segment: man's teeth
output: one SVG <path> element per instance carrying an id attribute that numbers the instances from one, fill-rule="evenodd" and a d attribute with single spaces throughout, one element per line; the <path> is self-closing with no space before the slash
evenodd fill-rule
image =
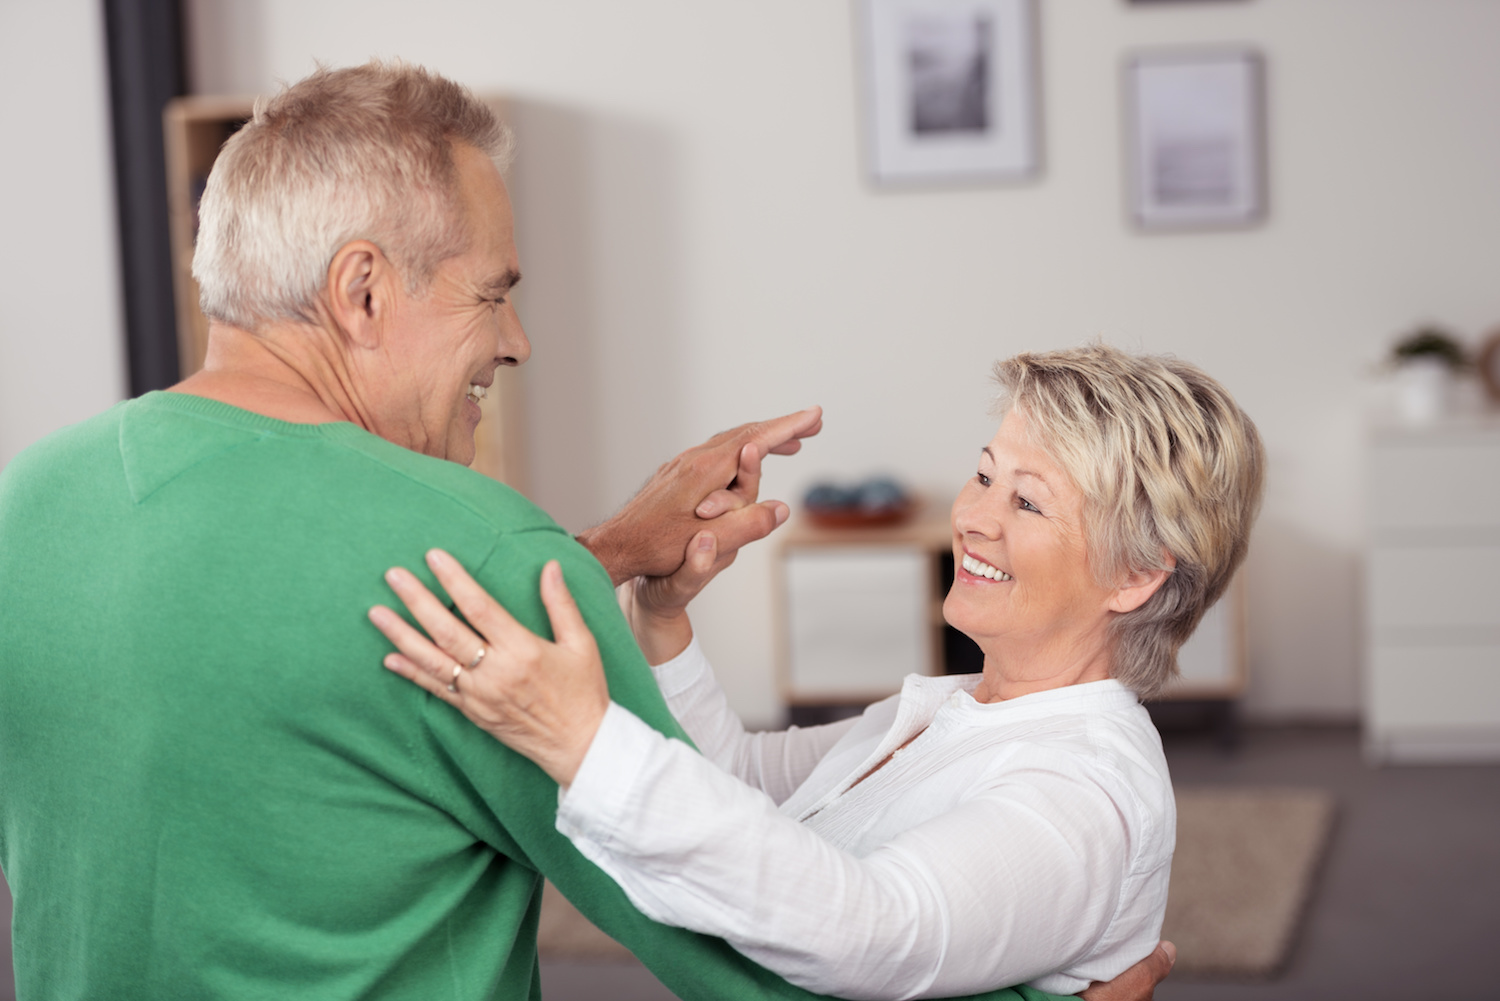
<path id="1" fill-rule="evenodd" d="M 1014 580 L 1011 576 L 993 566 L 982 562 L 967 554 L 963 554 L 962 565 L 964 570 L 973 575 L 1001 581 Z"/>
<path id="2" fill-rule="evenodd" d="M 484 400 L 487 395 L 487 387 L 477 384 L 470 384 L 466 393 L 466 397 L 477 404 Z"/>

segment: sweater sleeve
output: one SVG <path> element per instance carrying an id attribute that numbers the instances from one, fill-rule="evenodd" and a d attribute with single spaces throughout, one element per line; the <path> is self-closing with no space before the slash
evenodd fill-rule
<path id="1" fill-rule="evenodd" d="M 743 782 L 767 794 L 777 805 L 785 801 L 806 779 L 820 761 L 857 720 L 851 719 L 825 725 L 764 732 L 748 732 L 728 701 L 695 637 L 686 649 L 675 658 L 651 669 L 673 715 L 705 757 Z"/>
<path id="2" fill-rule="evenodd" d="M 958 808 L 908 830 L 861 859 L 842 852 L 779 811 L 767 797 L 732 780 L 681 743 L 658 734 L 613 704 L 577 777 L 562 799 L 557 828 L 618 882 L 638 908 L 658 921 L 726 938 L 741 953 L 810 991 L 852 998 L 947 997 L 1030 980 L 1070 965 L 1107 927 L 1127 865 L 1125 838 L 1108 795 L 1076 776 L 1045 768 L 1011 774 L 967 798 Z"/>

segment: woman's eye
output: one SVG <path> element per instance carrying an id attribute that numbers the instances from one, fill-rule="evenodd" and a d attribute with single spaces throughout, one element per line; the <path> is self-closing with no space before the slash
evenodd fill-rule
<path id="1" fill-rule="evenodd" d="M 1032 503 L 1023 497 L 1017 497 L 1018 506 L 1021 510 L 1030 511 L 1036 513 L 1040 513 L 1039 509 L 1035 507 Z"/>

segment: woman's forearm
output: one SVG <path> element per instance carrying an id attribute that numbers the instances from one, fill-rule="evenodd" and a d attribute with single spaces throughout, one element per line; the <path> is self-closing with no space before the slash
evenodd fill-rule
<path id="1" fill-rule="evenodd" d="M 615 705 L 559 810 L 558 829 L 619 883 L 637 907 L 658 921 L 724 937 L 742 953 L 810 991 L 854 998 L 953 996 L 1025 981 L 1064 965 L 1092 942 L 1109 919 L 1124 856 L 1105 831 L 1076 829 L 1044 810 L 1047 792 L 980 798 L 912 829 L 861 859 L 842 851 L 776 810 L 772 802 L 718 772 L 684 746 L 659 737 Z M 1113 811 L 1107 801 L 1082 813 L 1108 827 Z M 1078 850 L 1084 840 L 1102 841 L 1084 853 Z"/>
<path id="2" fill-rule="evenodd" d="M 693 641 L 674 659 L 651 668 L 668 707 L 703 755 L 723 770 L 782 803 L 801 785 L 828 752 L 858 720 L 851 719 L 832 724 L 779 731 L 748 732 L 728 701 L 697 641 Z"/>

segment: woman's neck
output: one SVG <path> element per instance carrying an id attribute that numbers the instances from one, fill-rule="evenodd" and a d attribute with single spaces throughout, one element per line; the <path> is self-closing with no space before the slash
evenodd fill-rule
<path id="1" fill-rule="evenodd" d="M 1020 649 L 1013 643 L 985 650 L 983 677 L 973 693 L 975 700 L 982 703 L 992 703 L 1052 689 L 1104 680 L 1110 677 L 1111 656 L 1108 646 L 1099 637 L 1069 643 L 1052 643 L 1042 648 Z"/>

